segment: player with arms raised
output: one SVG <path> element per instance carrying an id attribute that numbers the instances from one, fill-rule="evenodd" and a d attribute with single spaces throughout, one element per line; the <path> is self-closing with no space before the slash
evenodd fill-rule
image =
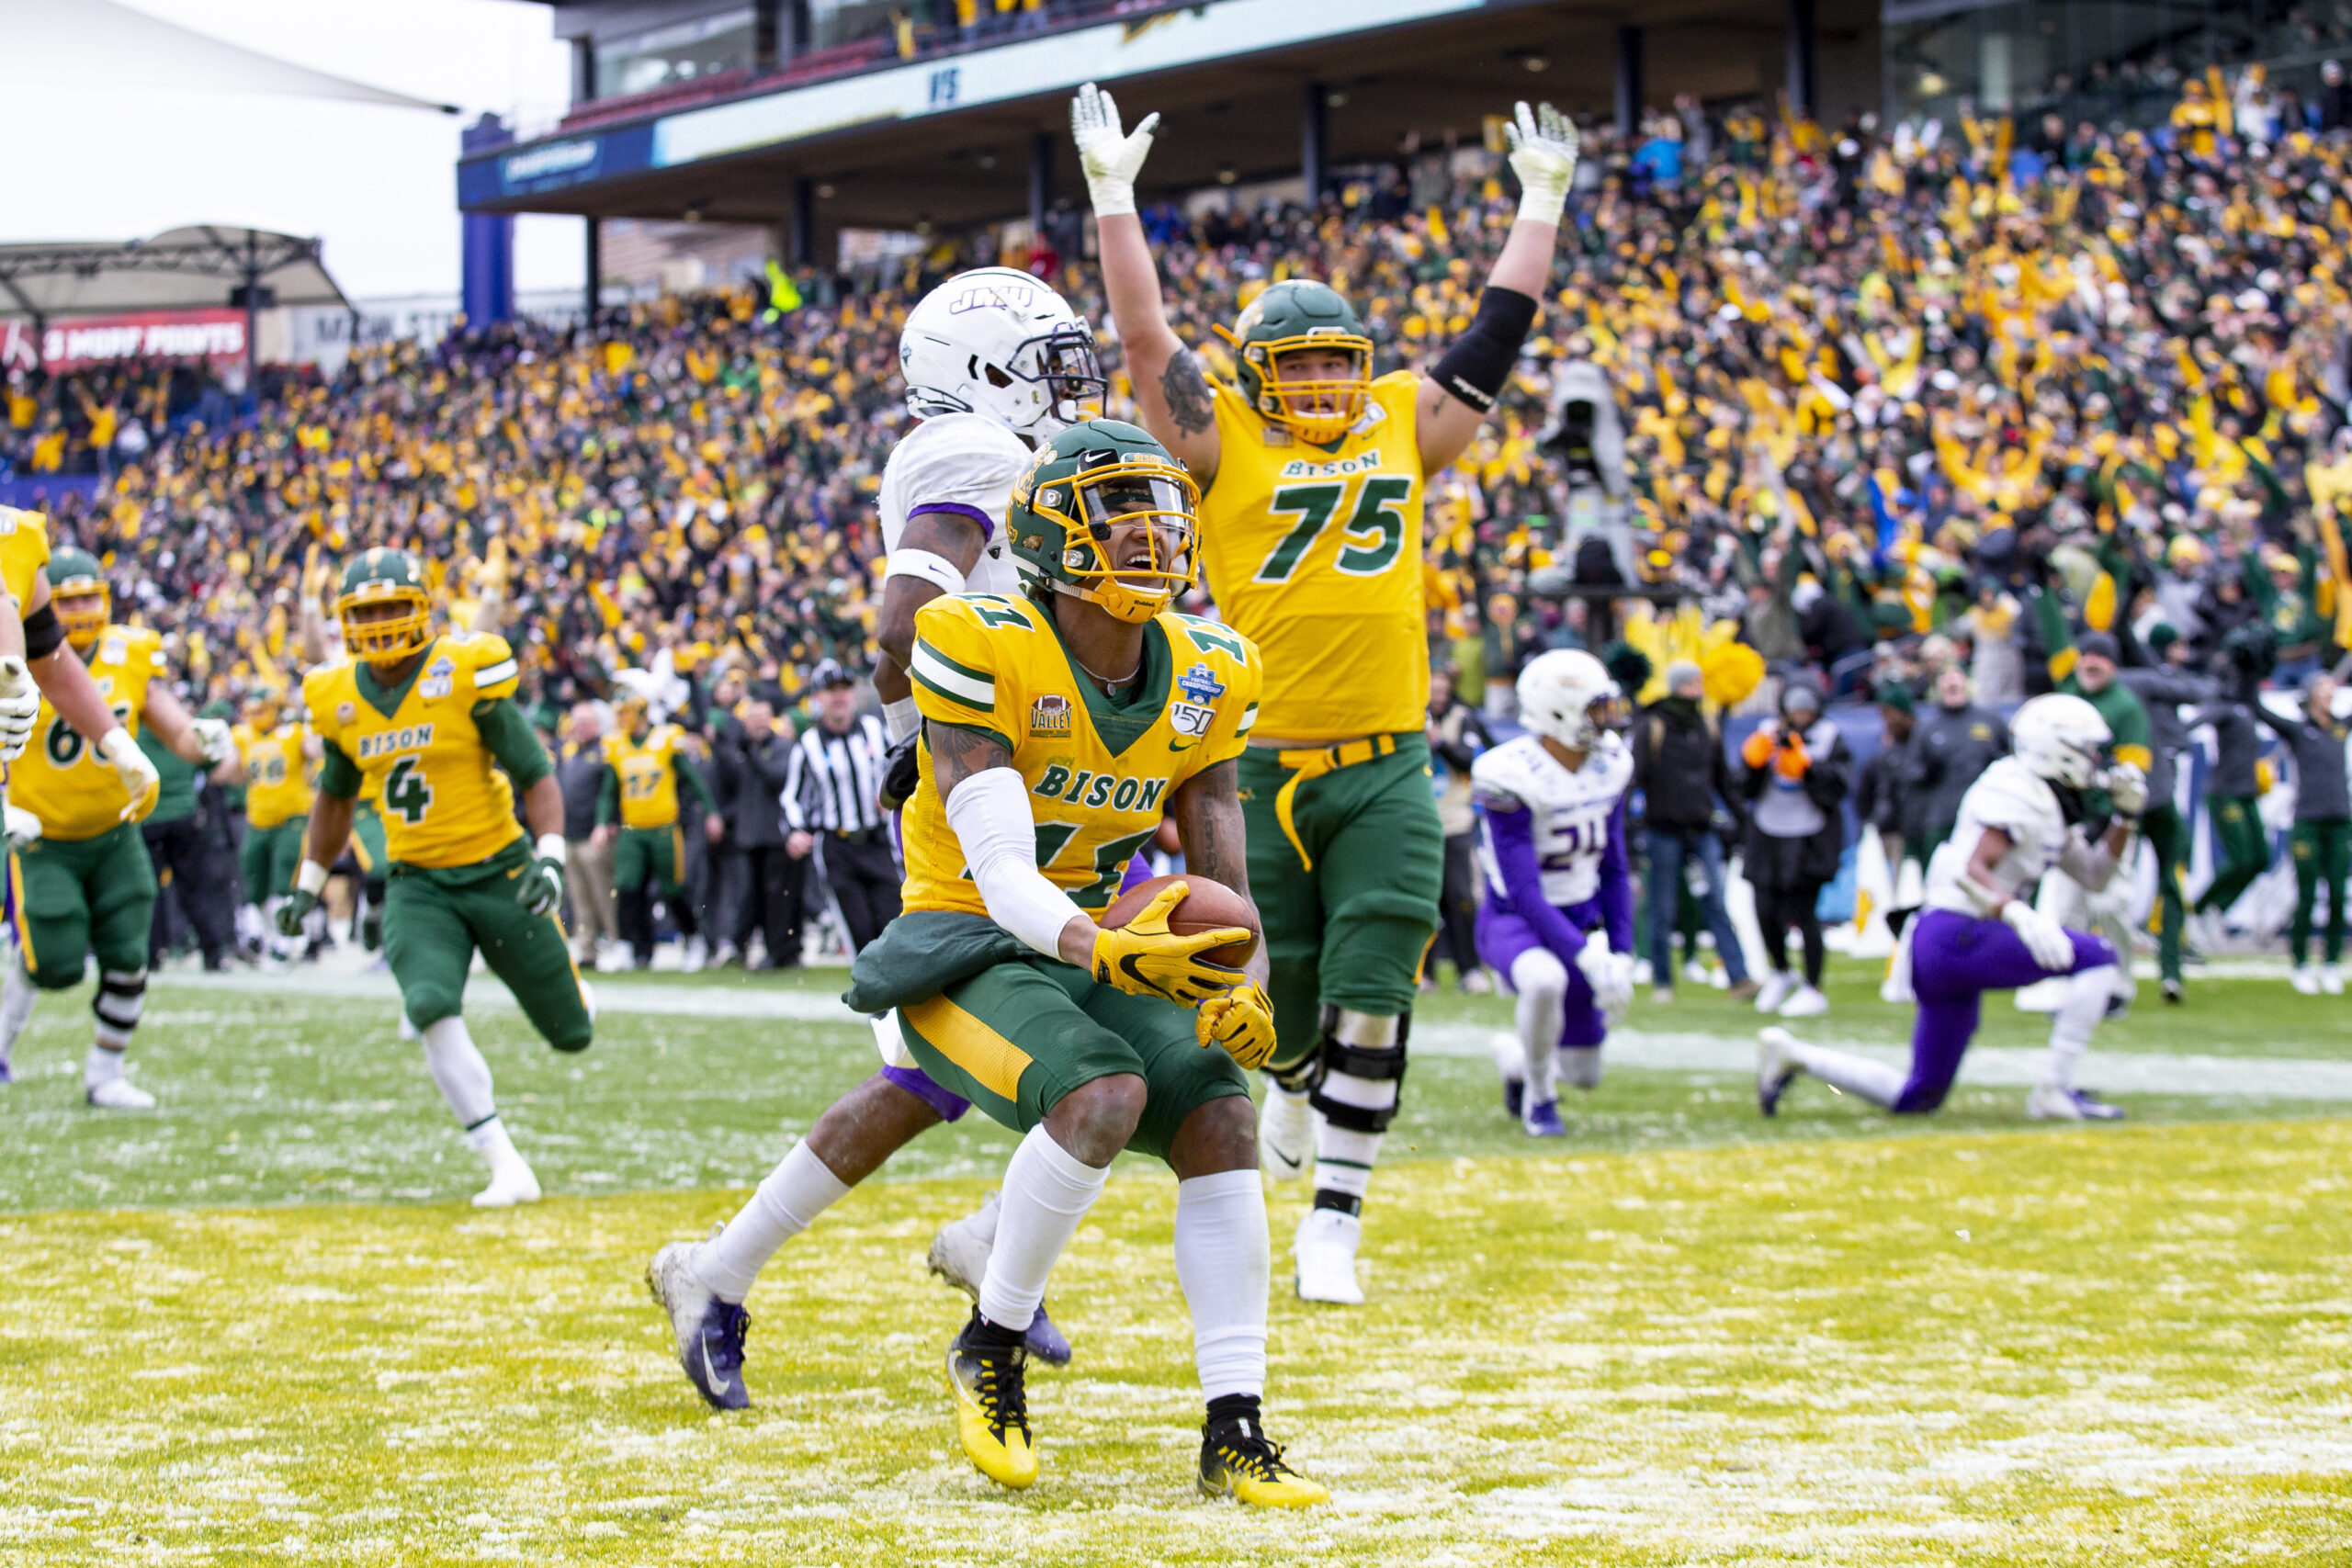
<path id="1" fill-rule="evenodd" d="M 503 637 L 458 633 L 435 636 L 421 564 L 405 550 L 373 548 L 352 559 L 343 571 L 336 608 L 349 658 L 308 673 L 302 690 L 325 756 L 294 894 L 277 913 L 280 931 L 298 931 L 350 838 L 355 803 L 364 789 L 381 802 L 390 868 L 384 919 L 385 953 L 408 1019 L 421 1032 L 428 1068 L 471 1145 L 490 1165 L 491 1181 L 472 1201 L 487 1208 L 537 1201 L 537 1179 L 514 1147 L 495 1107 L 492 1076 L 459 1012 L 470 963 L 477 949 L 552 1047 L 575 1053 L 592 1043 L 592 1017 L 559 919 L 566 858 L 561 796 L 546 753 L 516 704 L 517 662 Z M 514 788 L 519 787 L 534 845 L 514 818 Z"/>
<path id="2" fill-rule="evenodd" d="M 1497 1041 L 1507 1104 L 1531 1136 L 1565 1135 L 1556 1100 L 1560 1077 L 1583 1089 L 1597 1087 L 1606 1028 L 1629 1006 L 1633 992 L 1634 898 L 1626 846 L 1624 795 L 1632 778 L 1632 759 L 1615 733 L 1624 716 L 1618 688 L 1598 660 L 1580 650 L 1554 650 L 1529 662 L 1517 681 L 1521 719 L 1530 732 L 1481 753 L 1472 767 L 1473 795 L 1480 814 L 1480 856 L 1487 888 L 1476 926 L 1479 957 L 1516 992 L 1516 1032 Z"/>
<path id="3" fill-rule="evenodd" d="M 21 877 L 22 950 L 0 987 L 0 1074 L 33 1010 L 38 990 L 66 990 L 82 983 L 85 955 L 95 953 L 99 966 L 94 1043 L 85 1065 L 85 1096 L 93 1107 L 151 1110 L 155 1100 L 124 1077 L 124 1057 L 143 1010 L 151 924 L 159 887 L 138 824 L 156 804 L 161 780 L 135 741 L 142 721 L 183 762 L 217 764 L 232 751 L 228 726 L 216 719 L 195 719 L 163 683 L 168 673 L 157 632 L 110 624 L 110 591 L 96 558 L 70 546 L 49 556 L 43 572 L 47 591 L 25 623 L 34 674 L 45 692 L 29 745 L 9 768 L 10 840 Z M 124 746 L 138 765 L 123 764 Z"/>
<path id="4" fill-rule="evenodd" d="M 1259 1143 L 1274 1176 L 1298 1175 L 1313 1145 L 1316 1196 L 1295 1242 L 1298 1294 L 1317 1302 L 1362 1303 L 1354 1265 L 1369 1176 L 1401 1093 L 1411 1002 L 1423 953 L 1438 926 L 1444 836 L 1428 784 L 1425 719 L 1429 666 L 1421 559 L 1426 481 L 1464 452 L 1504 387 L 1539 308 L 1577 156 L 1576 131 L 1554 110 L 1519 105 L 1510 159 L 1524 187 L 1519 213 L 1468 329 L 1427 373 L 1372 374 L 1373 345 L 1349 302 L 1327 284 L 1294 278 L 1266 288 L 1226 334 L 1238 367 L 1233 386 L 1216 382 L 1170 329 L 1133 191 L 1158 116 L 1123 136 L 1114 102 L 1090 83 L 1073 103 L 1073 126 L 1099 226 L 1103 281 L 1143 423 L 1183 463 L 1202 489 L 1203 568 L 1223 618 L 1261 647 L 1267 673 L 1262 720 L 1239 766 L 1253 881 L 1261 892 L 1279 1039 Z"/>
<path id="5" fill-rule="evenodd" d="M 2066 976 L 2065 993 L 2053 1020 L 2045 1077 L 2028 1096 L 2027 1113 L 2033 1119 L 2113 1120 L 2120 1111 L 2073 1087 L 2075 1068 L 2108 1006 L 2119 955 L 2104 939 L 2066 928 L 2020 897 L 2054 866 L 2094 894 L 2111 880 L 2147 798 L 2145 775 L 2131 762 L 2108 762 L 2112 736 L 2104 717 L 2080 696 L 2052 694 L 2028 701 L 2011 721 L 2013 753 L 1989 765 L 1962 797 L 1955 829 L 1929 863 L 1924 908 L 1905 930 L 1891 976 L 1896 992 L 1910 991 L 1917 1005 L 1908 1072 L 1871 1059 L 1801 1043 L 1779 1026 L 1763 1030 L 1758 1049 L 1758 1104 L 1770 1117 L 1795 1077 L 1804 1073 L 1896 1113 L 1929 1113 L 1943 1104 L 1979 1021 L 1982 994 Z M 2086 793 L 2103 789 L 2114 813 L 2106 823 L 2086 822 Z"/>

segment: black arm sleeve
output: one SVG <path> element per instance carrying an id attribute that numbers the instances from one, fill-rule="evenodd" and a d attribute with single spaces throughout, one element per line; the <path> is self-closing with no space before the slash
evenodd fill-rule
<path id="1" fill-rule="evenodd" d="M 1490 285 L 1483 290 L 1476 314 L 1468 330 L 1445 351 L 1430 374 L 1446 392 L 1482 413 L 1489 412 L 1508 382 L 1510 373 L 1534 321 L 1538 305 L 1532 297 L 1504 288 Z"/>
<path id="2" fill-rule="evenodd" d="M 472 715 L 481 740 L 518 789 L 526 789 L 552 772 L 552 763 L 527 720 L 510 699 L 501 698 L 477 705 Z"/>
<path id="3" fill-rule="evenodd" d="M 27 660 L 34 661 L 53 653 L 63 640 L 63 632 L 52 604 L 46 604 L 22 620 Z"/>

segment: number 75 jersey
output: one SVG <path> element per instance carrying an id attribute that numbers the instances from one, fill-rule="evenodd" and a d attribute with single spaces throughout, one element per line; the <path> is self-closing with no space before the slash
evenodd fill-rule
<path id="1" fill-rule="evenodd" d="M 428 868 L 448 869 L 479 863 L 520 837 L 511 784 L 481 738 L 473 716 L 475 707 L 515 693 L 518 664 L 501 637 L 449 634 L 429 644 L 406 685 L 387 693 L 362 664 L 345 658 L 306 675 L 303 691 L 312 727 L 328 749 L 331 777 L 338 756 L 363 776 L 357 795 L 378 799 L 390 861 Z"/>
<path id="2" fill-rule="evenodd" d="M 1200 503 L 1200 554 L 1206 580 L 1224 621 L 1249 637 L 1263 654 L 1262 733 L 1282 741 L 1347 739 L 1379 733 L 1422 732 L 1430 682 L 1423 570 L 1424 489 L 1416 425 L 1419 377 L 1399 370 L 1373 380 L 1363 416 L 1334 448 L 1312 446 L 1261 418 L 1232 387 L 1216 385 L 1213 408 L 1220 440 L 1219 466 Z"/>

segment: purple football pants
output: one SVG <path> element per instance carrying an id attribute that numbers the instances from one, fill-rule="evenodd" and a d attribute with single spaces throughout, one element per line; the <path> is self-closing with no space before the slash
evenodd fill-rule
<path id="1" fill-rule="evenodd" d="M 1917 999 L 1909 1077 L 1891 1110 L 1901 1114 L 1933 1111 L 1943 1103 L 1980 1021 L 1981 998 L 1985 991 L 2012 990 L 2047 979 L 2118 963 L 2115 952 L 2102 938 L 2069 929 L 2066 933 L 2074 944 L 2073 964 L 2058 971 L 2042 968 L 2017 932 L 1999 919 L 1975 919 L 1953 910 L 1931 909 L 1920 913 L 1912 939 L 1912 987 Z"/>
<path id="2" fill-rule="evenodd" d="M 1476 943 L 1479 958 L 1509 986 L 1513 964 L 1525 952 L 1544 946 L 1529 921 L 1489 897 L 1482 903 L 1476 923 Z M 1606 1041 L 1606 1021 L 1574 953 L 1555 953 L 1567 973 L 1560 1044 L 1574 1047 L 1600 1046 Z M 1562 911 L 1576 925 L 1584 915 L 1598 924 L 1598 899 Z"/>

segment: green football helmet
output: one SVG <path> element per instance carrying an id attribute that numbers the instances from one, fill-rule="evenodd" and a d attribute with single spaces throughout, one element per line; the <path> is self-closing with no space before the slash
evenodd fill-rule
<path id="1" fill-rule="evenodd" d="M 87 652 L 110 622 L 110 591 L 99 561 L 88 552 L 72 546 L 54 550 L 43 570 L 51 589 L 51 605 L 69 644 L 79 652 Z"/>
<path id="2" fill-rule="evenodd" d="M 1121 621 L 1140 625 L 1167 609 L 1193 581 L 1198 488 L 1159 442 L 1136 425 L 1099 418 L 1072 425 L 1039 446 L 1013 491 L 1007 524 L 1010 546 L 1033 597 L 1065 592 L 1097 604 Z M 1148 558 L 1120 562 L 1111 558 L 1114 543 L 1129 555 L 1141 544 Z M 1119 539 L 1125 529 L 1141 529 L 1141 539 Z"/>
<path id="3" fill-rule="evenodd" d="M 430 642 L 431 597 L 424 584 L 422 563 L 409 551 L 376 547 L 349 560 L 341 576 L 336 609 L 346 649 L 355 657 L 367 661 L 390 663 L 423 650 Z M 378 606 L 394 606 L 388 612 Z"/>
<path id="4" fill-rule="evenodd" d="M 1235 329 L 1215 328 L 1234 350 L 1237 380 L 1242 395 L 1261 416 L 1312 444 L 1328 446 L 1340 441 L 1362 416 L 1370 390 L 1373 344 L 1348 299 L 1325 282 L 1292 278 L 1270 285 L 1242 311 Z M 1352 357 L 1352 374 L 1341 378 L 1285 377 L 1283 357 L 1309 350 L 1339 350 Z"/>

